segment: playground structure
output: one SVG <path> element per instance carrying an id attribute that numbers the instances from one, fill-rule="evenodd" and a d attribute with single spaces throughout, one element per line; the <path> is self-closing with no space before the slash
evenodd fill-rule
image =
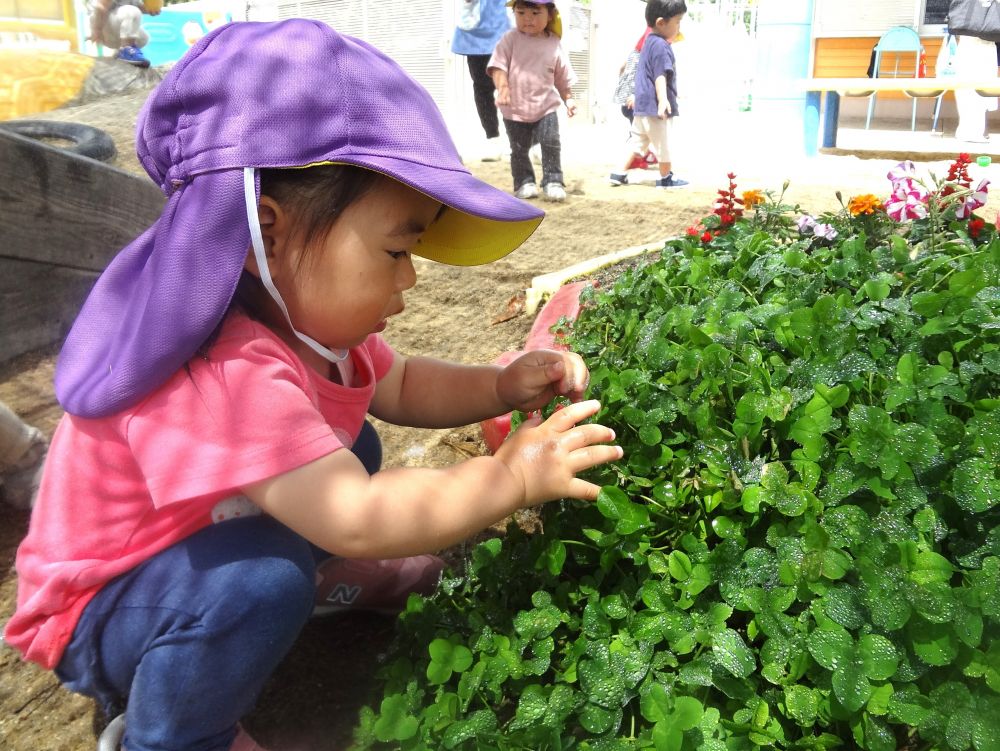
<path id="1" fill-rule="evenodd" d="M 12 16 L 0 15 L 0 121 L 60 108 L 74 102 L 95 72 L 95 65 L 101 60 L 111 60 L 115 52 L 87 40 L 89 22 L 84 0 L 39 0 L 35 2 L 12 5 Z M 231 20 L 233 15 L 224 5 L 194 2 L 166 8 L 157 15 L 144 15 L 143 25 L 151 40 L 142 51 L 154 67 L 174 63 L 193 44 L 211 29 Z M 147 7 L 159 9 L 161 0 L 147 0 Z"/>

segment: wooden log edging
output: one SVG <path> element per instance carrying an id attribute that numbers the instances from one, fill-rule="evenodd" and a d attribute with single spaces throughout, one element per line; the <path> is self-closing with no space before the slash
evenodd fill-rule
<path id="1" fill-rule="evenodd" d="M 108 165 L 17 134 L 0 130 L 0 362 L 63 339 L 94 281 L 114 255 L 157 219 L 165 200 L 159 189 L 150 181 Z"/>

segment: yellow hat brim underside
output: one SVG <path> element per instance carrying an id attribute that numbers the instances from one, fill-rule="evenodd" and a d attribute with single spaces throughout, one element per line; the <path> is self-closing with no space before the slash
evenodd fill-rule
<path id="1" fill-rule="evenodd" d="M 413 252 L 417 255 L 438 262 L 459 266 L 471 266 L 489 263 L 507 255 L 525 242 L 538 227 L 543 217 L 528 220 L 507 222 L 487 219 L 471 215 L 449 206 L 425 232 Z"/>
<path id="2" fill-rule="evenodd" d="M 523 221 L 504 221 L 475 216 L 443 202 L 447 209 L 425 231 L 413 251 L 415 255 L 434 261 L 456 266 L 469 266 L 482 265 L 499 259 L 512 252 L 525 242 L 538 227 L 545 215 Z M 341 164 L 352 166 L 362 166 L 349 162 L 324 161 L 298 166 L 293 169 L 304 169 L 315 166 Z M 362 168 L 377 172 L 399 182 L 397 177 L 368 166 Z M 405 183 L 409 187 L 437 201 L 442 199 L 430 195 L 415 186 Z"/>
<path id="3" fill-rule="evenodd" d="M 562 26 L 561 17 L 557 7 L 554 7 L 554 11 L 550 20 L 550 22 L 547 26 L 555 35 L 561 39 L 563 30 Z M 516 0 L 509 0 L 507 3 L 507 7 L 513 7 Z"/>

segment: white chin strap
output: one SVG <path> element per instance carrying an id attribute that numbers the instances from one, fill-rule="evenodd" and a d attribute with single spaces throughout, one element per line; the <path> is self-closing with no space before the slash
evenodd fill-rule
<path id="1" fill-rule="evenodd" d="M 273 283 L 265 255 L 263 240 L 258 215 L 255 168 L 244 168 L 244 193 L 248 222 L 255 256 L 262 283 L 283 313 L 292 332 L 298 338 L 323 358 L 333 363 L 337 363 L 347 359 L 348 350 L 331 350 L 308 336 L 296 330 L 291 320 L 286 306 L 279 292 Z"/>

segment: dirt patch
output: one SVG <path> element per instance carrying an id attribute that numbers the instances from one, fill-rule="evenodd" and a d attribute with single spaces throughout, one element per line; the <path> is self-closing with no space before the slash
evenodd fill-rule
<path id="1" fill-rule="evenodd" d="M 391 321 L 386 337 L 401 353 L 430 355 L 468 363 L 489 362 L 506 350 L 520 348 L 531 326 L 531 318 L 522 314 L 494 324 L 509 315 L 510 302 L 529 286 L 532 278 L 614 250 L 656 242 L 680 233 L 707 213 L 726 179 L 724 170 L 685 190 L 659 191 L 644 186 L 610 187 L 605 181 L 608 165 L 599 166 L 563 151 L 570 198 L 564 205 L 547 205 L 548 217 L 523 247 L 506 258 L 485 267 L 454 268 L 417 259 L 418 285 L 407 297 L 407 311 Z M 393 620 L 384 617 L 357 615 L 331 618 L 311 624 L 272 679 L 247 725 L 263 744 L 277 751 L 345 748 L 359 707 L 368 700 L 376 664 L 392 638 Z M 9 751 L 92 751 L 101 721 L 92 703 L 61 688 L 51 675 L 19 660 L 13 649 L 0 648 L 0 747 Z M 0 399 L 50 436 L 61 414 L 51 388 L 55 352 L 54 348 L 24 356 L 0 368 Z M 403 429 L 379 423 L 387 466 L 444 466 L 485 451 L 477 427 L 438 431 Z M 824 179 L 822 161 L 812 162 L 811 179 L 793 187 L 787 198 L 814 211 L 837 208 L 834 191 L 841 190 L 844 196 L 875 190 L 891 163 L 844 157 L 858 164 L 853 172 L 842 163 Z M 118 166 L 142 174 L 133 156 L 135 115 L 145 95 L 129 95 L 47 115 L 51 119 L 77 120 L 111 132 L 118 149 Z M 15 601 L 14 553 L 28 525 L 28 514 L 0 505 L 0 553 L 4 574 L 0 589 L 0 623 L 10 616 Z M 468 166 L 477 176 L 503 189 L 510 189 L 509 164 L 473 162 Z M 779 190 L 793 166 L 777 159 L 769 175 L 758 175 L 740 188 L 761 187 Z"/>

